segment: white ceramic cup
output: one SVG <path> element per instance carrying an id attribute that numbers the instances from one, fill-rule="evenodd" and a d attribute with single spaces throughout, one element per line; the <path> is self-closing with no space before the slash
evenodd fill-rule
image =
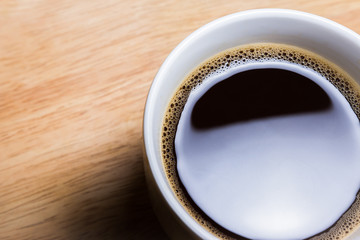
<path id="1" fill-rule="evenodd" d="M 147 98 L 144 116 L 143 128 L 145 173 L 147 178 L 150 194 L 155 211 L 166 232 L 174 239 L 216 239 L 213 235 L 208 232 L 192 218 L 180 204 L 168 183 L 161 158 L 160 145 L 161 129 L 166 107 L 178 86 L 191 71 L 202 62 L 212 56 L 224 50 L 245 44 L 265 42 L 270 43 L 281 43 L 293 45 L 309 50 L 326 58 L 342 68 L 360 84 L 360 36 L 347 28 L 327 19 L 307 13 L 292 10 L 276 9 L 260 9 L 241 12 L 220 18 L 198 29 L 178 45 L 170 54 L 162 65 L 153 82 Z M 360 239 L 360 230 L 352 235 L 350 239 Z"/>

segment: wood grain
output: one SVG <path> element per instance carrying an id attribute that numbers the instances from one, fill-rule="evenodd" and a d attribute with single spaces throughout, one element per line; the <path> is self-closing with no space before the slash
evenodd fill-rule
<path id="1" fill-rule="evenodd" d="M 2 0 L 0 4 L 0 239 L 167 239 L 152 210 L 147 193 L 143 170 L 141 145 L 142 115 L 147 93 L 152 80 L 161 64 L 173 48 L 190 33 L 202 25 L 221 16 L 247 9 L 268 7 L 296 9 L 313 13 L 332 19 L 360 33 L 360 0 L 298 0 L 211 1 L 113 0 L 102 1 L 68 0 L 49 1 L 21 0 Z"/>

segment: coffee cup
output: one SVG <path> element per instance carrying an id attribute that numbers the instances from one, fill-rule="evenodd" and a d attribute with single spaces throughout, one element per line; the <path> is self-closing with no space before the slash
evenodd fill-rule
<path id="1" fill-rule="evenodd" d="M 170 100 L 174 97 L 174 93 L 187 76 L 193 72 L 195 68 L 223 51 L 241 46 L 247 46 L 253 44 L 271 44 L 272 48 L 278 44 L 283 44 L 300 48 L 313 53 L 325 59 L 339 67 L 355 81 L 360 81 L 360 39 L 359 35 L 336 23 L 321 17 L 298 11 L 278 9 L 260 9 L 242 12 L 223 17 L 204 26 L 193 33 L 177 46 L 164 62 L 156 76 L 150 89 L 146 104 L 143 123 L 144 155 L 145 172 L 154 209 L 167 233 L 174 239 L 212 239 L 243 236 L 220 226 L 220 235 L 207 227 L 199 221 L 197 213 L 193 214 L 179 199 L 168 176 L 166 165 L 163 158 L 162 139 L 163 125 Z M 360 224 L 354 223 L 351 228 L 341 231 L 341 238 L 347 236 L 351 233 L 350 240 L 360 236 L 360 232 L 355 232 Z M 200 208 L 200 215 L 204 214 L 207 221 L 208 217 Z M 245 68 L 251 64 L 244 64 Z M 319 235 L 319 239 L 326 239 Z M 330 229 L 335 227 L 329 225 Z"/>

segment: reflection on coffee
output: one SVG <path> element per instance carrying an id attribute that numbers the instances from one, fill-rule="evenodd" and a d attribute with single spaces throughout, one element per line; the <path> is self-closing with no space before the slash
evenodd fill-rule
<path id="1" fill-rule="evenodd" d="M 349 76 L 340 69 L 321 57 L 302 49 L 286 45 L 272 44 L 254 44 L 228 50 L 213 57 L 195 69 L 183 82 L 170 102 L 163 124 L 162 139 L 163 159 L 169 182 L 182 205 L 201 225 L 220 238 L 291 239 L 330 239 L 343 238 L 359 225 L 359 200 L 355 199 L 359 187 L 360 151 L 359 106 L 359 88 Z"/>

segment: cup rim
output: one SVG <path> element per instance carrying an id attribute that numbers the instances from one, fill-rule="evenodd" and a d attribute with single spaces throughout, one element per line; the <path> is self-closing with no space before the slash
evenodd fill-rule
<path id="1" fill-rule="evenodd" d="M 207 231 L 191 217 L 181 205 L 174 194 L 169 188 L 169 184 L 166 178 L 162 174 L 163 166 L 157 163 L 156 151 L 161 151 L 154 148 L 151 137 L 154 134 L 158 134 L 160 138 L 160 133 L 155 133 L 152 131 L 154 123 L 152 117 L 155 106 L 154 101 L 160 93 L 160 82 L 164 80 L 163 76 L 169 66 L 176 61 L 177 56 L 181 55 L 186 46 L 195 41 L 202 35 L 217 28 L 231 23 L 236 21 L 267 16 L 274 16 L 288 18 L 294 20 L 298 20 L 314 22 L 322 27 L 329 28 L 341 34 L 345 37 L 354 41 L 360 42 L 360 36 L 352 30 L 338 23 L 323 17 L 309 13 L 290 9 L 268 8 L 262 9 L 254 9 L 242 11 L 224 16 L 208 23 L 199 28 L 190 34 L 173 49 L 162 64 L 155 77 L 151 85 L 146 101 L 143 119 L 143 134 L 144 148 L 151 173 L 162 196 L 166 201 L 168 205 L 180 220 L 197 236 L 204 239 L 216 239 L 214 235 Z"/>

